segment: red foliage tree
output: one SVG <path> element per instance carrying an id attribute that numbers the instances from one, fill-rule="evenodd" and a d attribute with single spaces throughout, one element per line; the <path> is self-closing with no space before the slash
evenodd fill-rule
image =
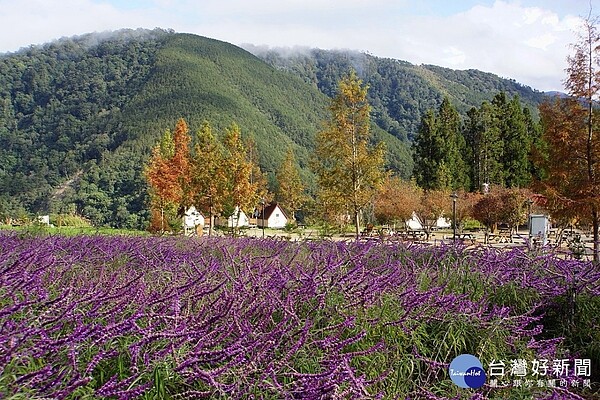
<path id="1" fill-rule="evenodd" d="M 189 144 L 190 140 L 188 126 L 184 120 L 180 119 L 177 123 L 174 134 L 167 130 L 159 143 L 153 150 L 152 155 L 145 169 L 145 175 L 149 188 L 151 200 L 151 217 L 150 229 L 158 229 L 164 231 L 170 228 L 168 221 L 176 217 L 177 211 L 187 206 L 191 203 L 192 192 L 191 187 L 191 177 Z M 159 218 L 160 222 L 155 220 Z"/>

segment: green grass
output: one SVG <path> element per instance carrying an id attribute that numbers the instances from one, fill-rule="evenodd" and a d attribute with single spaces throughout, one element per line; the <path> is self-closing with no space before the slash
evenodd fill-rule
<path id="1" fill-rule="evenodd" d="M 0 230 L 11 230 L 22 233 L 35 234 L 53 234 L 69 236 L 86 235 L 118 235 L 141 236 L 151 235 L 147 231 L 128 229 L 122 229 L 106 227 L 80 226 L 82 227 L 64 226 L 60 227 L 52 226 L 45 226 L 37 224 L 32 224 L 16 226 L 2 224 L 0 226 Z"/>

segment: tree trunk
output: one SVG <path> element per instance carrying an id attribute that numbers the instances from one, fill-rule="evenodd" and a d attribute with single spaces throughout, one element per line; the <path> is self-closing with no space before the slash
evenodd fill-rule
<path id="1" fill-rule="evenodd" d="M 212 205 L 210 205 L 209 208 L 209 230 L 208 235 L 209 237 L 212 236 L 213 224 L 213 212 Z"/>
<path id="2" fill-rule="evenodd" d="M 164 234 L 164 207 L 161 207 L 161 234 Z"/>
<path id="3" fill-rule="evenodd" d="M 355 229 L 356 239 L 357 241 L 360 237 L 360 218 L 359 211 L 357 210 L 354 211 Z"/>
<path id="4" fill-rule="evenodd" d="M 593 234 L 593 257 L 594 263 L 598 264 L 600 261 L 600 251 L 599 247 L 600 245 L 599 240 L 600 216 L 595 208 L 592 212 Z"/>
<path id="5" fill-rule="evenodd" d="M 594 57 L 594 53 L 597 49 L 594 46 L 591 35 L 592 31 L 588 30 L 589 43 L 588 54 L 588 72 L 587 76 L 588 80 L 587 84 L 588 94 L 587 98 L 588 114 L 588 118 L 587 125 L 588 131 L 586 151 L 588 171 L 589 186 L 594 187 L 596 182 L 595 169 L 594 171 L 595 164 L 593 148 L 593 126 L 594 122 L 593 117 L 593 89 L 595 72 L 593 67 Z M 598 211 L 595 204 L 592 209 L 593 238 L 594 242 L 593 247 L 593 257 L 594 263 L 599 263 L 599 258 L 598 244 L 599 236 L 599 218 Z"/>

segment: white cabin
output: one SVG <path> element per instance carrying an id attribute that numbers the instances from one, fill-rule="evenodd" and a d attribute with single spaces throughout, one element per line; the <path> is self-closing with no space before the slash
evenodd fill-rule
<path id="1" fill-rule="evenodd" d="M 286 214 L 277 203 L 272 203 L 264 208 L 264 218 L 263 215 L 263 209 L 258 209 L 259 213 L 257 217 L 257 226 L 262 227 L 264 222 L 264 227 L 279 229 L 285 227 L 289 220 Z"/>

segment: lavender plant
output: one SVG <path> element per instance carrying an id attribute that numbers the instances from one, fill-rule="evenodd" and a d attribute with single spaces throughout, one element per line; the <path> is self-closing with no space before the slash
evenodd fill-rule
<path id="1" fill-rule="evenodd" d="M 0 236 L 0 397 L 11 399 L 26 397 L 140 399 L 233 398 L 263 399 L 390 398 L 582 398 L 598 388 L 485 387 L 475 390 L 457 388 L 450 380 L 446 369 L 453 358 L 462 353 L 476 354 L 481 360 L 524 359 L 585 356 L 598 365 L 600 358 L 592 346 L 578 346 L 575 339 L 598 343 L 598 313 L 594 313 L 600 288 L 600 270 L 594 264 L 546 255 L 530 255 L 526 250 L 468 249 L 458 246 L 430 247 L 404 244 L 319 242 L 295 243 L 266 240 L 212 238 L 196 239 L 89 236 L 23 236 L 3 232 Z M 555 317 L 561 311 L 574 311 L 576 319 L 561 321 Z M 577 336 L 570 339 L 567 328 L 577 329 Z"/>

